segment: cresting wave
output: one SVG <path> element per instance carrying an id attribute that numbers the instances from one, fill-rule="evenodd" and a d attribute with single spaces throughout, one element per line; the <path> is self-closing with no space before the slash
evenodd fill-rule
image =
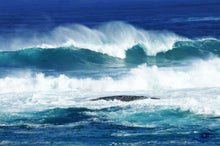
<path id="1" fill-rule="evenodd" d="M 154 56 L 147 56 L 145 52 L 143 47 L 139 45 L 134 46 L 125 52 L 126 56 L 124 59 L 122 59 L 86 49 L 77 49 L 72 47 L 62 48 L 45 49 L 39 48 L 33 48 L 21 50 L 13 51 L 6 51 L 0 52 L 0 67 L 11 67 L 28 68 L 53 69 L 60 70 L 58 69 L 67 70 L 73 70 L 83 68 L 90 69 L 88 68 L 117 67 L 123 67 L 143 64 L 144 63 L 151 65 L 159 65 L 161 64 L 166 65 L 180 64 L 184 62 L 184 60 L 200 59 L 206 59 L 210 56 L 216 56 L 220 57 L 220 41 L 215 39 L 202 39 L 204 40 L 190 41 L 181 41 L 175 42 L 171 50 L 164 52 L 158 53 Z"/>
<path id="2" fill-rule="evenodd" d="M 0 93 L 21 92 L 27 92 L 50 91 L 75 91 L 84 92 L 84 91 L 92 93 L 93 92 L 126 91 L 155 90 L 172 89 L 195 88 L 216 87 L 220 87 L 220 63 L 219 65 L 220 59 L 217 58 L 206 61 L 199 60 L 194 62 L 191 66 L 179 67 L 162 67 L 142 65 L 136 68 L 130 70 L 127 74 L 122 76 L 119 79 L 115 79 L 109 76 L 98 78 L 100 79 L 94 79 L 90 77 L 84 78 L 66 77 L 68 76 L 62 75 L 56 77 L 50 76 L 46 76 L 41 73 L 35 73 L 33 76 L 32 73 L 20 76 L 8 76 L 0 79 Z"/>
<path id="3" fill-rule="evenodd" d="M 33 49 L 29 49 L 14 51 L 8 51 L 0 52 L 0 67 L 9 67 L 30 68 L 50 69 L 63 70 L 68 70 L 81 69 L 85 68 L 87 69 L 99 67 L 104 67 L 119 66 L 123 65 L 123 61 L 121 59 L 114 57 L 109 56 L 105 54 L 100 53 L 85 49 L 82 49 L 74 50 L 70 48 L 59 48 L 51 49 L 31 48 Z"/>
<path id="4" fill-rule="evenodd" d="M 75 49 L 80 48 L 88 49 L 94 51 L 103 53 L 112 56 L 121 58 L 125 58 L 126 56 L 125 54 L 127 50 L 137 45 L 141 46 L 144 50 L 146 54 L 151 56 L 155 55 L 159 52 L 164 52 L 168 50 L 172 49 L 174 43 L 178 41 L 186 41 L 190 39 L 176 35 L 178 34 L 167 31 L 156 31 L 144 30 L 123 22 L 110 22 L 94 28 L 90 28 L 86 26 L 82 25 L 61 26 L 56 28 L 52 31 L 46 34 L 40 34 L 36 32 L 28 34 L 22 37 L 20 33 L 18 38 L 13 37 L 7 40 L 4 39 L 4 37 L 0 37 L 1 47 L 0 45 L 0 50 L 4 51 L 17 50 L 29 48 L 53 48 L 68 47 L 72 46 Z"/>

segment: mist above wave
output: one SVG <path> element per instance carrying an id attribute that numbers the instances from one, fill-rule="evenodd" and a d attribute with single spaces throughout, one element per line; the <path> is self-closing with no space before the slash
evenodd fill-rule
<path id="1" fill-rule="evenodd" d="M 189 39 L 179 36 L 177 34 L 167 31 L 153 31 L 141 29 L 126 23 L 122 22 L 108 22 L 94 28 L 90 28 L 86 26 L 78 24 L 75 24 L 67 26 L 61 26 L 56 28 L 52 31 L 44 34 L 40 34 L 36 32 L 32 32 L 24 36 L 20 35 L 14 36 L 6 40 L 1 37 L 0 40 L 1 41 L 0 50 L 4 51 L 17 50 L 28 48 L 46 48 L 73 47 L 74 49 L 81 48 L 88 49 L 94 51 L 103 53 L 112 56 L 121 58 L 125 58 L 126 54 L 126 51 L 134 46 L 138 45 L 142 47 L 147 55 L 155 55 L 159 52 L 164 52 L 168 50 L 172 49 L 173 45 L 176 41 L 180 41 L 189 40 Z"/>

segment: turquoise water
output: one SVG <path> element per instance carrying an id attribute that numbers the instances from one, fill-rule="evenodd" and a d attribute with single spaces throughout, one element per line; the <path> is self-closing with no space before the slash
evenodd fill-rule
<path id="1" fill-rule="evenodd" d="M 201 0 L 195 1 L 176 1 L 170 0 L 162 1 L 140 0 L 136 1 L 132 0 L 127 1 L 123 0 L 110 2 L 97 0 L 92 2 L 84 1 L 55 0 L 35 1 L 23 1 L 7 2 L 3 0 L 0 6 L 0 120 L 0 145 L 220 145 L 220 139 L 220 43 L 219 39 L 220 29 L 220 16 L 218 11 L 220 3 L 214 0 L 208 1 Z M 91 101 L 100 97 L 126 95 L 152 97 L 160 98 L 156 100 L 148 98 L 126 102 L 118 100 L 109 101 L 101 100 Z"/>

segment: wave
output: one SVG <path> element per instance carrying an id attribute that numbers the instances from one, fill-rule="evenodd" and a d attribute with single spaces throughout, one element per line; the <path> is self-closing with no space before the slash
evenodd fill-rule
<path id="1" fill-rule="evenodd" d="M 155 56 L 146 55 L 145 48 L 141 45 L 136 45 L 129 49 L 125 52 L 126 58 L 122 59 L 105 54 L 86 49 L 80 49 L 72 47 L 63 48 L 65 47 L 51 49 L 33 48 L 15 51 L 6 51 L 0 52 L 0 67 L 10 67 L 29 68 L 31 67 L 43 69 L 71 70 L 78 69 L 89 69 L 108 67 L 127 67 L 135 65 L 139 65 L 145 63 L 149 65 L 157 65 L 162 66 L 166 65 L 181 64 L 186 60 L 197 59 L 205 59 L 211 56 L 220 56 L 220 41 L 215 39 L 202 39 L 204 40 L 190 41 L 181 41 L 175 42 L 171 50 L 164 52 L 157 53 Z"/>
<path id="2" fill-rule="evenodd" d="M 15 115 L 12 114 L 2 116 L 0 119 L 9 125 L 15 125 L 26 124 L 34 126 L 41 126 L 38 124 L 47 124 L 47 126 L 60 125 L 66 124 L 65 126 L 71 126 L 67 124 L 70 124 L 73 126 L 77 126 L 80 124 L 86 124 L 95 120 L 94 118 L 100 117 L 99 123 L 100 122 L 104 123 L 103 118 L 105 118 L 105 121 L 110 121 L 120 125 L 138 127 L 149 127 L 153 128 L 165 124 L 188 124 L 192 122 L 187 120 L 191 118 L 195 120 L 193 122 L 202 122 L 196 119 L 197 116 L 188 110 L 184 110 L 178 107 L 174 108 L 167 108 L 163 109 L 163 108 L 156 109 L 157 103 L 152 101 L 143 100 L 143 102 L 141 103 L 136 102 L 136 105 L 132 105 L 128 106 L 128 104 L 109 108 L 94 109 L 84 108 L 55 108 L 38 112 L 28 112 L 18 113 Z M 170 101 L 168 105 L 173 105 L 174 103 Z M 182 116 L 181 123 L 178 119 Z M 154 122 L 157 118 L 160 122 Z M 163 104 L 164 101 L 157 101 Z M 205 116 L 200 116 L 200 118 L 205 118 Z M 184 102 L 178 102 L 182 104 Z M 35 119 L 34 121 L 31 119 Z M 139 107 L 138 109 L 137 104 Z"/>
<path id="3" fill-rule="evenodd" d="M 42 73 L 31 73 L 27 74 L 23 73 L 22 76 L 8 76 L 0 79 L 0 93 L 13 92 L 24 92 L 31 91 L 35 92 L 42 91 L 78 91 L 82 93 L 87 92 L 91 93 L 94 92 L 103 92 L 132 91 L 136 91 L 143 90 L 141 91 L 153 90 L 178 89 L 195 88 L 216 87 L 220 87 L 220 69 L 219 58 L 215 58 L 207 61 L 195 61 L 192 66 L 178 67 L 162 67 L 142 65 L 136 68 L 132 69 L 125 74 L 115 79 L 106 74 L 106 76 L 96 79 L 89 77 L 83 78 L 69 77 L 65 75 L 60 75 L 56 77 L 50 76 L 46 76 Z"/>
<path id="4" fill-rule="evenodd" d="M 212 55 L 216 56 L 220 56 L 220 41 L 216 39 L 208 38 L 206 39 L 197 40 L 193 41 L 180 41 L 175 43 L 173 47 L 173 49 L 163 53 L 158 53 L 157 56 L 160 57 L 164 57 L 171 60 L 179 60 L 193 58 L 207 58 L 207 57 Z"/>
<path id="5" fill-rule="evenodd" d="M 196 21 L 194 22 L 205 21 L 219 21 L 220 19 L 220 17 L 190 17 L 188 18 L 176 18 L 169 20 L 172 22 L 189 22 Z"/>
<path id="6" fill-rule="evenodd" d="M 160 52 L 158 53 L 154 56 L 147 56 L 144 51 L 144 49 L 140 46 L 136 46 L 126 51 L 126 57 L 125 59 L 127 63 L 131 63 L 138 64 L 145 63 L 153 65 L 164 65 L 169 64 L 167 65 L 180 64 L 181 64 L 187 61 L 185 60 L 200 59 L 206 59 L 210 57 L 211 56 L 220 56 L 220 41 L 216 39 L 210 38 L 205 38 L 207 39 L 203 39 L 191 41 L 178 41 L 174 43 L 172 49 L 165 52 Z"/>
<path id="7" fill-rule="evenodd" d="M 15 51 L 10 51 L 0 52 L 0 66 L 3 67 L 9 67 L 30 68 L 52 69 L 62 70 L 66 70 L 81 69 L 85 68 L 87 69 L 91 68 L 93 69 L 99 67 L 103 67 L 120 66 L 123 62 L 121 59 L 109 56 L 108 55 L 92 51 L 85 49 L 78 49 L 76 50 L 68 48 L 45 49 L 37 48 L 32 48 L 30 49 L 21 50 Z"/>
<path id="8" fill-rule="evenodd" d="M 158 31 L 144 30 L 123 22 L 111 22 L 100 25 L 94 28 L 90 28 L 86 26 L 82 25 L 78 25 L 62 26 L 56 28 L 52 31 L 48 33 L 44 34 L 40 34 L 35 32 L 28 33 L 28 30 L 25 35 L 17 34 L 18 37 L 12 36 L 8 36 L 11 38 L 7 38 L 3 36 L 0 39 L 1 44 L 0 48 L 2 51 L 17 50 L 28 48 L 53 48 L 68 47 L 72 46 L 75 48 L 83 49 L 87 49 L 98 52 L 121 58 L 126 58 L 125 52 L 134 46 L 138 45 L 142 47 L 147 55 L 155 55 L 159 52 L 164 52 L 168 50 L 172 49 L 173 44 L 177 41 L 184 41 L 189 39 L 180 36 L 174 33 L 167 31 Z"/>
<path id="9" fill-rule="evenodd" d="M 182 64 L 183 60 L 199 58 L 205 59 L 211 55 L 220 57 L 220 43 L 219 39 L 211 38 L 197 39 L 191 40 L 168 31 L 152 31 L 144 30 L 123 22 L 109 22 L 93 28 L 90 28 L 83 25 L 75 25 L 58 27 L 48 33 L 42 34 L 36 33 L 24 34 L 27 36 L 23 36 L 7 38 L 0 37 L 0 47 L 2 51 L 0 53 L 0 67 L 12 67 L 27 68 L 31 67 L 43 69 L 54 69 L 71 70 L 79 68 L 112 67 L 124 67 L 143 64 L 144 63 L 151 65 L 159 65 L 163 66 L 165 65 Z"/>
<path id="10" fill-rule="evenodd" d="M 180 112 L 189 110 L 198 114 L 209 114 L 220 115 L 219 103 L 220 83 L 220 58 L 213 58 L 209 60 L 200 60 L 194 61 L 192 65 L 188 66 L 170 67 L 166 67 L 148 66 L 145 64 L 129 70 L 124 74 L 117 78 L 113 78 L 108 74 L 100 78 L 93 78 L 89 76 L 85 78 L 69 77 L 65 75 L 53 76 L 47 76 L 42 73 L 24 72 L 0 78 L 0 111 L 7 112 L 37 111 L 56 108 L 83 107 L 91 109 L 99 109 L 118 106 L 126 108 L 128 106 L 133 108 L 132 111 L 128 111 L 127 115 L 134 116 L 137 115 L 133 111 L 140 111 L 141 115 L 145 111 L 153 112 L 160 110 L 160 111 L 181 108 Z M 140 95 L 157 97 L 161 100 L 152 100 L 148 99 L 131 102 L 111 101 L 97 101 L 91 102 L 90 99 L 112 95 Z M 118 111 L 119 116 L 122 121 L 116 121 L 119 122 L 126 121 L 129 123 L 121 123 L 126 125 L 135 124 L 142 126 L 146 125 L 145 119 L 140 123 L 133 123 L 128 119 L 123 119 L 120 115 L 121 111 Z M 108 113 L 105 113 L 108 119 L 117 120 Z"/>

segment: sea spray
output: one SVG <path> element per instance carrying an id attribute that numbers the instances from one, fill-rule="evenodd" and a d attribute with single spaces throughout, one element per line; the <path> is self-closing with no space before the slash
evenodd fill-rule
<path id="1" fill-rule="evenodd" d="M 87 49 L 98 52 L 104 53 L 114 57 L 125 58 L 125 52 L 129 49 L 136 45 L 142 46 L 147 55 L 155 55 L 159 52 L 166 51 L 172 49 L 173 45 L 176 41 L 190 40 L 186 38 L 179 36 L 174 33 L 167 31 L 150 31 L 138 28 L 126 23 L 122 22 L 109 22 L 95 28 L 90 28 L 86 26 L 77 24 L 69 26 L 62 26 L 56 28 L 48 34 L 40 34 L 36 32 L 32 34 L 28 37 L 11 38 L 6 42 L 2 42 L 0 48 L 5 51 L 10 50 L 16 50 L 28 48 L 51 48 L 68 47 L 72 46 L 76 49 L 77 48 L 82 48 Z"/>

